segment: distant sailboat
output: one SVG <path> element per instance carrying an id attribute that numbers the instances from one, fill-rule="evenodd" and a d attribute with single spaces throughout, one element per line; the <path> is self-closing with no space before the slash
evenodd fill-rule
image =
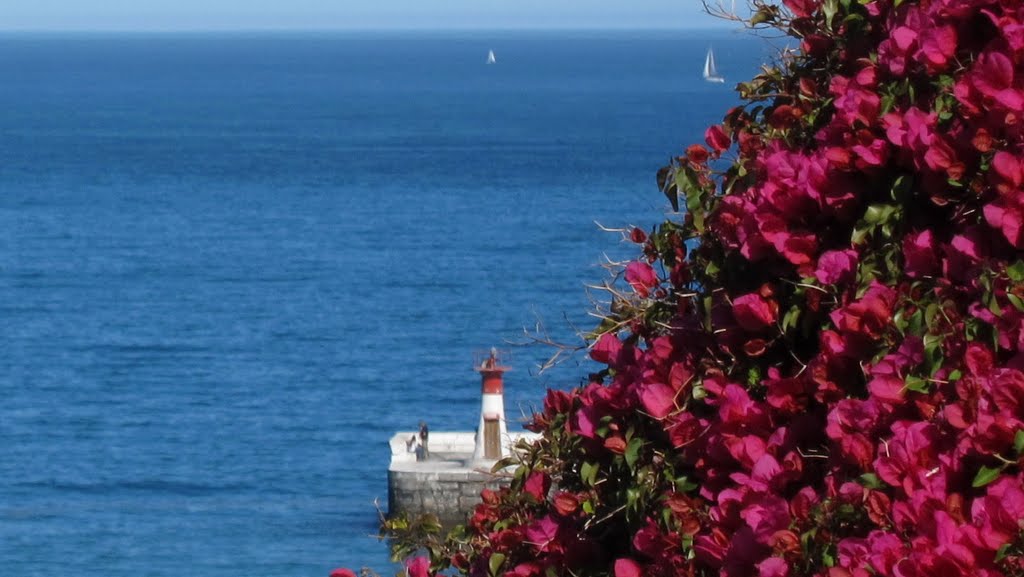
<path id="1" fill-rule="evenodd" d="M 493 50 L 490 50 L 487 57 L 487 64 L 495 64 L 496 62 L 496 58 L 494 53 Z"/>
<path id="2" fill-rule="evenodd" d="M 716 67 L 713 51 L 709 46 L 706 58 L 703 73 L 703 77 L 707 82 L 718 83 L 724 83 L 725 81 L 724 77 L 719 74 Z"/>

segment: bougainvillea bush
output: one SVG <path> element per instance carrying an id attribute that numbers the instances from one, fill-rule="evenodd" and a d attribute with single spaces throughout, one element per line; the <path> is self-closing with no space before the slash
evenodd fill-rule
<path id="1" fill-rule="evenodd" d="M 409 561 L 412 577 L 453 570 L 476 577 L 638 576 L 1024 576 L 1024 189 L 1024 4 L 1019 0 L 784 0 L 780 6 L 755 2 L 752 26 L 791 34 L 800 46 L 739 89 L 743 102 L 659 175 L 661 187 L 682 212 L 649 232 L 632 230 L 642 256 L 625 267 L 606 318 L 593 334 L 592 358 L 605 366 L 585 387 L 549 393 L 530 427 L 544 436 L 521 455 L 511 488 L 485 494 L 466 525 L 445 537 L 418 534 L 429 555 Z"/>

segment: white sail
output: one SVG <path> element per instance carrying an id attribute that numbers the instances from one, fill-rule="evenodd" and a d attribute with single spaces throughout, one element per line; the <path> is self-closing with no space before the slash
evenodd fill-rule
<path id="1" fill-rule="evenodd" d="M 493 50 L 490 50 L 487 57 L 487 62 L 488 64 L 492 64 L 496 63 L 496 59 Z"/>
<path id="2" fill-rule="evenodd" d="M 725 79 L 718 72 L 715 63 L 713 51 L 710 47 L 706 57 L 703 73 L 703 77 L 707 82 L 724 83 Z"/>

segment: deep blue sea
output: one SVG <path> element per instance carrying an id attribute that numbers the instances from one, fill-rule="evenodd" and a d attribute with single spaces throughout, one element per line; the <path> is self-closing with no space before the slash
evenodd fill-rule
<path id="1" fill-rule="evenodd" d="M 758 40 L 724 32 L 424 33 L 339 34 L 0 35 L 0 575 L 30 577 L 68 573 L 81 577 L 324 577 L 334 566 L 367 567 L 392 575 L 386 545 L 376 540 L 376 499 L 386 509 L 387 438 L 426 419 L 432 430 L 470 430 L 478 420 L 480 378 L 472 370 L 473 353 L 494 346 L 511 349 L 513 370 L 506 378 L 506 412 L 517 420 L 540 401 L 546 388 L 576 385 L 589 369 L 578 357 L 540 376 L 533 368 L 553 351 L 514 345 L 540 323 L 554 340 L 575 343 L 574 330 L 593 326 L 586 284 L 605 280 L 600 262 L 636 254 L 620 236 L 597 227 L 652 226 L 669 207 L 655 185 L 655 171 L 738 101 L 730 86 L 754 73 L 772 50 Z M 699 79 L 705 52 L 712 44 L 727 84 L 708 84 Z M 497 64 L 485 65 L 487 50 L 495 50 Z"/>

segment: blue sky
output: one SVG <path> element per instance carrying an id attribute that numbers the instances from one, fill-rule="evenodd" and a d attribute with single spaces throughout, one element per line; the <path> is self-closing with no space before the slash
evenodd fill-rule
<path id="1" fill-rule="evenodd" d="M 703 13 L 700 0 L 320 0 L 11 0 L 0 12 L 0 29 L 15 30 L 168 30 L 331 29 L 418 28 L 435 29 L 560 28 L 698 28 L 719 27 L 728 25 Z"/>

